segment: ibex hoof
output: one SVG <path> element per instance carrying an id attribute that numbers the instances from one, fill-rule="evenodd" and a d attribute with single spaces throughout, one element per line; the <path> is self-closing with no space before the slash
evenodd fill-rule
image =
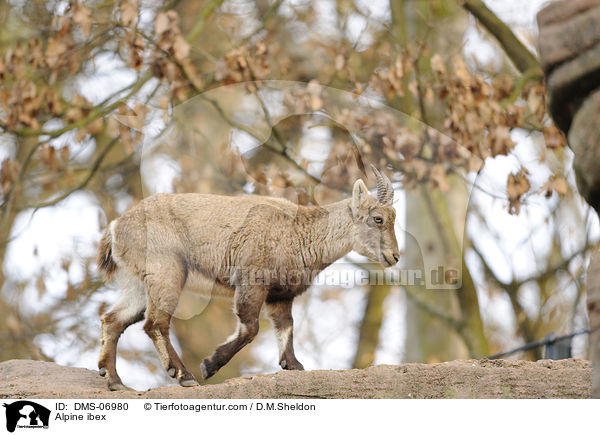
<path id="1" fill-rule="evenodd" d="M 167 370 L 167 374 L 172 378 L 174 378 L 176 375 L 176 369 L 173 367 L 171 367 Z"/>
<path id="2" fill-rule="evenodd" d="M 214 370 L 209 369 L 210 362 L 207 363 L 208 359 L 204 359 L 200 366 L 200 367 L 202 378 L 205 380 L 211 377 L 215 372 Z"/>
<path id="3" fill-rule="evenodd" d="M 109 390 L 114 391 L 124 391 L 131 390 L 131 389 L 125 386 L 120 382 L 109 382 L 108 386 Z"/>
<path id="4" fill-rule="evenodd" d="M 192 387 L 197 386 L 199 385 L 197 381 L 194 379 L 181 379 L 180 378 L 179 383 L 182 387 Z"/>
<path id="5" fill-rule="evenodd" d="M 304 369 L 303 365 L 299 362 L 297 361 L 293 361 L 289 362 L 285 359 L 280 362 L 280 366 L 285 370 L 304 370 Z"/>
<path id="6" fill-rule="evenodd" d="M 203 379 L 207 379 L 207 371 L 206 366 L 204 361 L 203 361 L 200 366 L 201 374 Z"/>
<path id="7" fill-rule="evenodd" d="M 103 377 L 106 375 L 106 371 L 107 372 L 105 367 L 101 367 L 100 369 L 99 367 L 99 375 Z"/>

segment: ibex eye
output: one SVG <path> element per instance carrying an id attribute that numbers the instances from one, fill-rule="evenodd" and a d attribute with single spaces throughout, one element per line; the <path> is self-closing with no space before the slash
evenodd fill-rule
<path id="1" fill-rule="evenodd" d="M 373 219 L 376 224 L 381 224 L 383 223 L 383 219 L 380 217 L 374 217 Z"/>

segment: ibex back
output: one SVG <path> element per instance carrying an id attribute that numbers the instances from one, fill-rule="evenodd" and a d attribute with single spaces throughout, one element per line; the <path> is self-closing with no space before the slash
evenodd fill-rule
<path id="1" fill-rule="evenodd" d="M 110 224 L 100 243 L 97 263 L 107 280 L 114 276 L 122 291 L 120 298 L 102 318 L 102 331 L 99 364 L 100 374 L 108 377 L 108 387 L 113 390 L 125 388 L 116 371 L 116 352 L 118 338 L 128 326 L 145 318 L 144 330 L 152 340 L 167 373 L 183 386 L 197 385 L 193 375 L 187 370 L 170 342 L 169 327 L 181 293 L 195 281 L 194 277 L 210 280 L 221 292 L 231 295 L 238 322 L 235 334 L 216 349 L 214 353 L 203 361 L 200 368 L 204 380 L 213 375 L 258 334 L 260 308 L 265 304 L 278 339 L 280 366 L 285 369 L 303 370 L 303 365 L 294 357 L 292 303 L 294 298 L 306 290 L 311 283 L 304 278 L 313 276 L 352 250 L 387 267 L 397 263 L 399 254 L 394 228 L 393 189 L 390 180 L 373 168 L 377 178 L 378 196 L 370 195 L 363 180 L 356 180 L 351 198 L 319 207 L 299 206 L 283 199 L 255 196 L 232 197 L 200 194 L 156 194 L 145 199 Z"/>

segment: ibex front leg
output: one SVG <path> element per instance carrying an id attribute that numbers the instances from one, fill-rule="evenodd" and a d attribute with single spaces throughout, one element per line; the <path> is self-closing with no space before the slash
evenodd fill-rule
<path id="1" fill-rule="evenodd" d="M 260 310 L 265 300 L 266 292 L 263 287 L 244 287 L 237 287 L 234 297 L 234 312 L 238 318 L 238 322 L 236 331 L 227 341 L 220 345 L 210 357 L 204 359 L 201 365 L 201 371 L 204 379 L 210 378 L 223 366 L 239 351 L 256 337 L 259 329 L 259 318 Z"/>
<path id="2" fill-rule="evenodd" d="M 303 366 L 295 357 L 293 345 L 293 334 L 292 299 L 283 301 L 267 302 L 268 313 L 273 325 L 276 335 L 278 343 L 280 357 L 279 362 L 280 366 L 284 369 L 293 370 L 304 370 Z"/>

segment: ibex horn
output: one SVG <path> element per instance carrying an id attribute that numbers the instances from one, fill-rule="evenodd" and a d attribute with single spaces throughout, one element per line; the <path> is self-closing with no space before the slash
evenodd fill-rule
<path id="1" fill-rule="evenodd" d="M 391 205 L 393 201 L 394 192 L 392 184 L 388 177 L 380 172 L 372 163 L 371 167 L 376 177 L 377 185 L 377 195 L 378 201 L 382 204 L 387 205 Z"/>

